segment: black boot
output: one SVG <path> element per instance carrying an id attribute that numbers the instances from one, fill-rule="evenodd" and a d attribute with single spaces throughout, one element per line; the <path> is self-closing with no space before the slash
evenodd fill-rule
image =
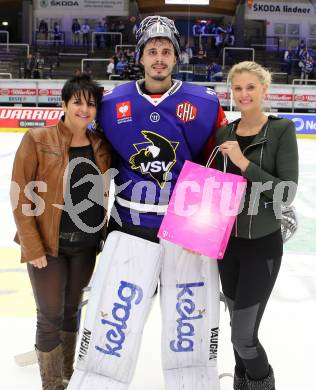
<path id="1" fill-rule="evenodd" d="M 233 388 L 235 390 L 248 390 L 248 386 L 247 381 L 245 377 L 246 376 L 238 376 L 235 371 L 234 377 Z"/>
<path id="2" fill-rule="evenodd" d="M 275 382 L 273 370 L 271 366 L 270 365 L 270 370 L 268 376 L 260 380 L 254 380 L 249 378 L 246 373 L 246 378 L 249 390 L 275 390 Z"/>

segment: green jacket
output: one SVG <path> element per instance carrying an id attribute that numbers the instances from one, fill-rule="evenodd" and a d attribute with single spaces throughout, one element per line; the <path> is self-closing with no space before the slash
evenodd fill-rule
<path id="1" fill-rule="evenodd" d="M 247 185 L 244 200 L 241 205 L 239 213 L 232 231 L 232 236 L 251 239 L 262 237 L 279 229 L 281 225 L 281 203 L 286 201 L 287 206 L 293 201 L 298 181 L 298 153 L 295 128 L 293 122 L 287 119 L 269 116 L 267 123 L 255 137 L 251 144 L 244 149 L 243 153 L 250 162 L 245 172 L 241 173 L 247 180 Z M 220 145 L 227 140 L 236 141 L 235 131 L 240 120 L 239 119 L 217 130 L 215 138 L 216 145 Z M 219 152 L 216 157 L 216 168 L 222 170 L 224 166 L 223 155 Z M 291 181 L 290 188 L 286 185 L 285 181 Z M 263 185 L 265 190 L 261 191 Z"/>

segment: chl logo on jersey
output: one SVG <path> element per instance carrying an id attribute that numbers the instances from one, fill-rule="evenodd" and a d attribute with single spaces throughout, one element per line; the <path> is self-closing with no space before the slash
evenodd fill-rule
<path id="1" fill-rule="evenodd" d="M 196 118 L 197 114 L 197 108 L 191 103 L 187 101 L 184 101 L 186 102 L 179 103 L 176 108 L 176 114 L 178 118 L 182 121 L 186 123 L 192 121 Z"/>
<path id="2" fill-rule="evenodd" d="M 116 104 L 117 120 L 117 122 L 118 124 L 132 121 L 132 115 L 131 106 L 131 102 L 129 101 L 125 101 Z"/>
<path id="3" fill-rule="evenodd" d="M 176 152 L 179 142 L 171 141 L 156 133 L 142 129 L 141 133 L 147 141 L 139 143 L 133 145 L 137 152 L 130 157 L 129 162 L 131 165 L 132 169 L 140 169 L 141 173 L 150 175 L 158 184 L 162 188 L 163 188 L 167 179 L 167 174 L 176 162 Z"/>

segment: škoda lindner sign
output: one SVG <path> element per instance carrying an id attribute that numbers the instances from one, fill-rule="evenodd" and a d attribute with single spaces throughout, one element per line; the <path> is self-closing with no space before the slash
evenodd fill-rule
<path id="1" fill-rule="evenodd" d="M 307 17 L 311 18 L 316 17 L 316 7 L 311 4 L 307 3 L 284 3 L 261 1 L 255 1 L 250 9 L 248 7 L 246 13 L 247 19 L 268 19 L 269 16 L 278 15 L 276 16 L 299 17 Z"/>

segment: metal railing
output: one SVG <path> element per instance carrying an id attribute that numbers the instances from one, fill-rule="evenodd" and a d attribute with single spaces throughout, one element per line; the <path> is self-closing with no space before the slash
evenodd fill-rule
<path id="1" fill-rule="evenodd" d="M 96 58 L 85 58 L 81 60 L 81 70 L 83 73 L 84 69 L 84 63 L 87 62 L 108 62 L 112 60 L 111 58 L 102 59 Z"/>
<path id="2" fill-rule="evenodd" d="M 91 51 L 93 54 L 94 50 L 94 39 L 95 35 L 118 35 L 120 39 L 120 45 L 122 45 L 122 42 L 123 38 L 122 33 L 116 32 L 97 32 L 93 31 L 91 34 L 92 39 L 91 40 Z"/>
<path id="3" fill-rule="evenodd" d="M 222 60 L 222 64 L 223 70 L 225 67 L 225 57 L 226 51 L 233 50 L 246 51 L 250 51 L 252 54 L 252 61 L 256 60 L 255 59 L 255 50 L 254 48 L 250 48 L 234 47 L 224 47 L 223 52 Z"/>
<path id="4" fill-rule="evenodd" d="M 266 36 L 261 38 L 252 37 L 250 40 L 250 46 L 253 47 L 258 47 L 258 48 L 262 47 L 266 49 L 270 47 L 275 48 L 277 48 L 277 52 L 279 56 L 280 46 L 280 37 L 278 36 Z M 273 43 L 266 43 L 270 41 L 268 40 L 272 40 Z"/>
<path id="5" fill-rule="evenodd" d="M 27 57 L 30 53 L 30 46 L 29 44 L 13 43 L 0 43 L 1 46 L 5 45 L 6 47 L 7 45 L 7 51 L 9 51 L 10 51 L 10 49 L 8 50 L 8 46 L 10 48 L 10 47 L 17 46 L 22 47 L 26 47 L 27 55 Z"/>
<path id="6" fill-rule="evenodd" d="M 0 35 L 6 35 L 6 42 L 7 48 L 7 52 L 9 52 L 9 32 L 5 30 L 0 30 Z"/>
<path id="7" fill-rule="evenodd" d="M 35 48 L 37 51 L 38 45 L 39 43 L 43 43 L 47 45 L 49 44 L 53 44 L 55 46 L 63 46 L 65 49 L 66 39 L 66 35 L 64 31 L 62 31 L 59 33 L 62 38 L 60 39 L 54 39 L 56 38 L 51 39 L 52 35 L 54 38 L 56 34 L 52 31 L 48 31 L 47 34 L 36 31 L 35 34 Z M 38 35 L 43 35 L 47 37 L 46 39 L 38 39 Z"/>
<path id="8" fill-rule="evenodd" d="M 1 79 L 2 77 L 1 76 L 9 76 L 9 79 L 12 79 L 12 73 L 6 72 L 1 72 L 0 74 Z"/>
<path id="9" fill-rule="evenodd" d="M 302 82 L 307 83 L 311 82 L 312 84 L 315 83 L 316 83 L 316 79 L 293 79 L 292 81 L 292 85 L 296 85 L 297 84 L 296 82 L 300 83 Z"/>

